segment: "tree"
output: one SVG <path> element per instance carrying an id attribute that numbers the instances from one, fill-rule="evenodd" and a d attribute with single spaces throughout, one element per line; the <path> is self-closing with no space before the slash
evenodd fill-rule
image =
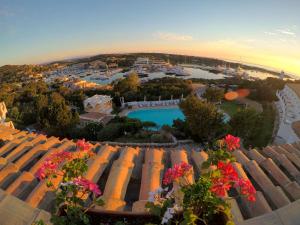
<path id="1" fill-rule="evenodd" d="M 119 92 L 121 96 L 128 93 L 133 93 L 137 92 L 140 85 L 140 80 L 138 76 L 139 75 L 135 73 L 131 73 L 128 77 L 122 80 L 118 81 L 119 82 L 114 85 L 114 91 Z"/>
<path id="2" fill-rule="evenodd" d="M 83 130 L 84 130 L 85 136 L 86 139 L 89 140 L 93 141 L 97 141 L 97 135 L 99 131 L 103 128 L 102 124 L 98 123 L 90 123 L 86 125 Z"/>
<path id="3" fill-rule="evenodd" d="M 38 117 L 38 122 L 41 127 L 56 131 L 60 134 L 65 134 L 73 127 L 78 123 L 79 118 L 77 113 L 73 113 L 69 106 L 66 103 L 64 98 L 57 92 L 53 92 L 50 96 L 41 96 L 37 98 L 36 102 L 36 106 Z"/>
<path id="4" fill-rule="evenodd" d="M 180 103 L 180 107 L 184 114 L 186 119 L 188 129 L 192 137 L 195 141 L 204 142 L 211 142 L 220 135 L 224 133 L 224 129 L 223 115 L 220 113 L 218 111 L 214 104 L 201 101 L 197 97 L 193 96 L 188 96 L 184 101 Z"/>
<path id="5" fill-rule="evenodd" d="M 247 146 L 252 143 L 250 141 L 259 135 L 259 131 L 261 127 L 261 118 L 260 114 L 255 111 L 254 109 L 248 108 L 243 108 L 245 109 L 240 109 L 237 113 L 233 115 L 229 123 L 231 127 L 231 132 L 233 135 L 241 137 L 244 141 L 245 146 Z M 252 145 L 253 147 L 253 142 Z"/>
<path id="6" fill-rule="evenodd" d="M 215 88 L 209 88 L 211 87 L 207 88 L 203 96 L 203 97 L 207 99 L 208 102 L 212 102 L 214 103 L 219 102 L 223 99 L 224 95 L 224 91 L 223 89 Z"/>

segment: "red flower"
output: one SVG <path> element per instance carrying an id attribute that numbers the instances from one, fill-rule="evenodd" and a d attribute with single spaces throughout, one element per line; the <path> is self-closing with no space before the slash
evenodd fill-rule
<path id="1" fill-rule="evenodd" d="M 226 178 L 232 182 L 234 182 L 238 180 L 238 175 L 234 168 L 230 162 L 226 163 L 225 163 L 221 161 L 219 161 L 217 167 L 221 172 L 222 176 L 226 177 Z"/>
<path id="2" fill-rule="evenodd" d="M 163 184 L 166 185 L 171 183 L 179 178 L 184 176 L 187 175 L 190 170 L 191 170 L 192 166 L 184 162 L 180 163 L 182 164 L 175 164 L 173 168 L 169 168 L 166 172 L 163 179 Z"/>
<path id="3" fill-rule="evenodd" d="M 223 197 L 225 196 L 227 191 L 230 190 L 231 186 L 231 184 L 229 183 L 227 178 L 223 177 L 219 178 L 213 178 L 212 181 L 213 185 L 212 183 L 211 191 L 217 195 L 219 197 Z"/>
<path id="4" fill-rule="evenodd" d="M 240 193 L 245 196 L 247 196 L 247 199 L 250 201 L 255 201 L 256 199 L 256 191 L 249 179 L 247 179 L 241 178 L 236 184 L 236 186 L 240 188 Z"/>
<path id="5" fill-rule="evenodd" d="M 238 148 L 240 148 L 240 138 L 232 136 L 233 135 L 228 134 L 225 138 L 224 140 L 227 146 L 227 148 L 229 151 L 233 151 Z"/>
<path id="6" fill-rule="evenodd" d="M 80 140 L 78 140 L 76 144 L 78 148 L 82 151 L 87 152 L 89 151 L 91 146 L 90 143 L 84 141 L 86 140 L 84 139 Z"/>
<path id="7" fill-rule="evenodd" d="M 97 196 L 101 195 L 101 192 L 97 184 L 90 181 L 84 178 L 75 178 L 74 180 L 74 184 L 81 187 L 82 188 L 86 191 L 90 191 L 96 195 Z"/>

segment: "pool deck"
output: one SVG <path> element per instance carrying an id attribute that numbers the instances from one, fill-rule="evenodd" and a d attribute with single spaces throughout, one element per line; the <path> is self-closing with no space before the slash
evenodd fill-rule
<path id="1" fill-rule="evenodd" d="M 177 105 L 170 105 L 166 106 L 156 106 L 142 107 L 138 107 L 130 109 L 127 108 L 121 111 L 118 115 L 121 117 L 127 116 L 130 112 L 141 110 L 148 109 L 162 109 L 175 108 L 179 108 L 179 106 Z"/>

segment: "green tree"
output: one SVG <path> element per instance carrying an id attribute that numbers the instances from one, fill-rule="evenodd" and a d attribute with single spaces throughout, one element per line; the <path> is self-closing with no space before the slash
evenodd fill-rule
<path id="1" fill-rule="evenodd" d="M 50 131 L 54 131 L 61 135 L 61 134 L 65 134 L 78 123 L 79 118 L 77 113 L 74 113 L 66 103 L 64 98 L 57 92 L 53 92 L 50 96 L 42 96 L 38 97 L 36 101 L 36 105 L 38 117 L 38 122 L 40 126 L 44 128 L 48 128 Z"/>
<path id="2" fill-rule="evenodd" d="M 86 125 L 83 130 L 84 130 L 85 136 L 86 139 L 89 140 L 93 141 L 97 141 L 97 135 L 99 131 L 103 128 L 102 124 L 98 123 L 90 123 Z"/>
<path id="3" fill-rule="evenodd" d="M 218 110 L 214 104 L 201 101 L 197 97 L 193 96 L 188 96 L 184 101 L 180 103 L 180 107 L 184 114 L 186 119 L 188 129 L 192 137 L 195 141 L 204 142 L 210 142 L 217 138 L 219 135 L 223 134 L 225 128 L 223 120 L 223 116 Z"/>
<path id="4" fill-rule="evenodd" d="M 214 103 L 219 102 L 223 99 L 224 95 L 224 90 L 222 89 L 217 88 L 213 88 L 209 87 L 210 88 L 207 88 L 203 96 L 205 98 L 206 98 L 208 102 L 212 102 Z"/>
<path id="5" fill-rule="evenodd" d="M 121 96 L 128 93 L 133 93 L 137 92 L 139 87 L 140 87 L 140 80 L 138 76 L 139 75 L 135 73 L 131 73 L 128 77 L 122 80 L 118 81 L 119 82 L 114 85 L 114 91 L 119 92 Z"/>
<path id="6" fill-rule="evenodd" d="M 236 136 L 243 138 L 244 140 L 245 145 L 247 145 L 250 140 L 251 139 L 257 135 L 258 130 L 256 129 L 260 127 L 260 114 L 257 113 L 254 109 L 250 108 L 243 108 L 245 109 L 240 109 L 237 113 L 233 115 L 229 123 L 231 127 L 231 133 Z"/>

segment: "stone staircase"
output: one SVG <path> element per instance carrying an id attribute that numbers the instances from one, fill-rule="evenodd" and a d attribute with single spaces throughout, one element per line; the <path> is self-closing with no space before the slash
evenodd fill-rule
<path id="1" fill-rule="evenodd" d="M 163 174 L 165 170 L 175 164 L 183 161 L 193 165 L 193 172 L 188 179 L 193 183 L 202 171 L 201 165 L 208 158 L 207 154 L 199 149 L 188 145 L 174 148 L 152 148 L 124 147 L 96 144 L 92 146 L 96 152 L 96 156 L 88 162 L 89 169 L 85 176 L 100 185 L 106 204 L 100 209 L 119 211 L 144 212 L 144 206 L 147 201 L 149 192 L 154 190 L 161 186 Z M 8 225 L 21 224 L 28 225 L 40 218 L 44 218 L 48 222 L 50 217 L 49 212 L 53 206 L 54 191 L 48 188 L 45 181 L 39 181 L 34 175 L 47 157 L 54 152 L 66 151 L 75 149 L 75 142 L 66 139 L 60 140 L 58 138 L 30 133 L 6 127 L 0 125 L 0 225 Z M 237 161 L 234 166 L 240 177 L 249 178 L 257 190 L 256 202 L 250 203 L 243 197 L 231 198 L 232 211 L 236 225 L 258 225 L 262 224 L 283 225 L 295 225 L 300 224 L 300 167 L 300 143 L 269 146 L 261 150 L 238 150 L 234 152 Z M 60 176 L 53 181 L 56 189 L 61 181 Z M 234 197 L 239 190 L 234 191 L 228 195 Z M 89 196 L 83 196 L 84 201 L 89 202 Z"/>

